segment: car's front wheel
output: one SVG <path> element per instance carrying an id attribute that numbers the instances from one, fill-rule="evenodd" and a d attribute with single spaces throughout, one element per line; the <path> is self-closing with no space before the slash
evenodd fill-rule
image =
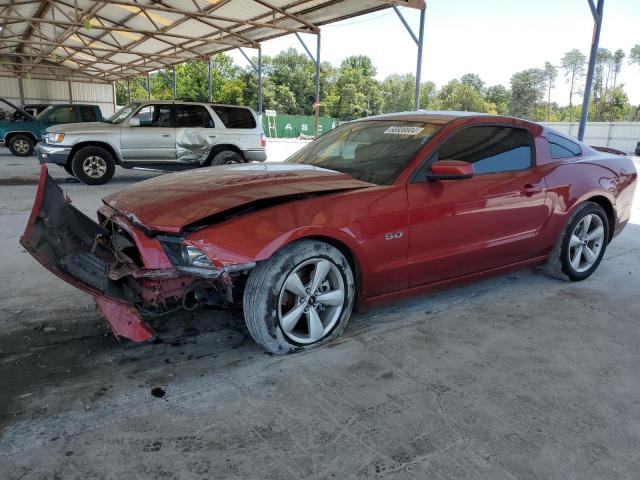
<path id="1" fill-rule="evenodd" d="M 266 261 L 262 262 L 251 272 L 245 288 L 243 305 L 245 320 L 249 331 L 256 342 L 269 352 L 276 354 L 283 354 L 319 345 L 339 336 L 345 328 L 352 312 L 355 290 L 353 273 L 349 262 L 339 250 L 327 243 L 315 240 L 303 240 L 285 246 Z"/>
<path id="2" fill-rule="evenodd" d="M 8 145 L 9 149 L 13 155 L 24 157 L 33 155 L 34 149 L 34 142 L 32 138 L 27 135 L 18 134 L 11 137 L 10 142 L 9 140 Z"/>
<path id="3" fill-rule="evenodd" d="M 115 172 L 115 162 L 111 154 L 106 150 L 100 147 L 88 146 L 78 150 L 73 157 L 71 163 L 72 172 L 76 178 L 88 185 L 99 185 L 107 183 L 113 176 Z"/>
<path id="4" fill-rule="evenodd" d="M 549 272 L 557 276 L 564 276 L 572 281 L 578 281 L 586 279 L 597 269 L 604 255 L 608 243 L 610 227 L 607 215 L 601 206 L 592 202 L 586 202 L 579 206 L 562 233 L 554 249 L 551 253 L 547 266 Z"/>
<path id="5" fill-rule="evenodd" d="M 234 151 L 226 150 L 227 151 L 222 151 L 213 156 L 210 166 L 214 166 L 240 163 L 244 162 L 242 156 L 238 153 Z"/>

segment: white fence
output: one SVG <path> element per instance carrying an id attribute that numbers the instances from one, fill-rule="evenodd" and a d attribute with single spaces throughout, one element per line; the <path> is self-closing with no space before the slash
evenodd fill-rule
<path id="1" fill-rule="evenodd" d="M 115 95 L 113 84 L 80 82 L 76 81 L 35 79 L 0 77 L 0 96 L 8 100 L 15 105 L 28 104 L 66 103 L 89 104 L 99 105 L 104 117 L 109 117 L 114 113 Z M 1 104 L 0 108 L 7 109 L 7 105 Z M 22 90 L 19 82 L 22 81 Z"/>
<path id="2" fill-rule="evenodd" d="M 628 153 L 633 153 L 638 142 L 640 142 L 640 122 L 587 122 L 584 141 L 587 145 L 609 147 L 624 151 Z M 544 125 L 557 130 L 565 134 L 577 137 L 579 124 L 576 122 L 538 122 Z"/>

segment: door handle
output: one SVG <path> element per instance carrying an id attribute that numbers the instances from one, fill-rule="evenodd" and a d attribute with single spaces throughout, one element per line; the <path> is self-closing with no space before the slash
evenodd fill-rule
<path id="1" fill-rule="evenodd" d="M 209 135 L 209 138 L 216 138 L 216 135 Z"/>
<path id="2" fill-rule="evenodd" d="M 542 186 L 534 184 L 525 184 L 522 189 L 523 194 L 526 196 L 531 196 L 537 193 L 541 193 L 543 190 Z"/>
<path id="3" fill-rule="evenodd" d="M 166 137 L 166 138 L 170 137 L 170 134 L 162 134 L 162 137 Z"/>

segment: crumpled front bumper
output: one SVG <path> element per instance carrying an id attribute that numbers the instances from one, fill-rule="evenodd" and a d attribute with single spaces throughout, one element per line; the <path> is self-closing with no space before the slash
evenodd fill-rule
<path id="1" fill-rule="evenodd" d="M 127 229 L 141 256 L 138 260 L 142 265 L 123 262 L 112 243 L 105 240 L 113 237 L 113 231 L 106 228 L 107 222 L 100 226 L 73 206 L 62 190 L 48 174 L 46 165 L 42 164 L 37 194 L 27 226 L 20 240 L 23 247 L 44 267 L 68 283 L 93 296 L 97 307 L 117 337 L 124 337 L 138 342 L 148 340 L 155 335 L 154 329 L 148 324 L 140 313 L 139 307 L 157 308 L 163 306 L 166 301 L 183 298 L 190 287 L 198 282 L 215 283 L 223 287 L 231 283 L 228 269 L 177 267 L 169 262 L 157 240 L 137 235 L 132 226 L 125 224 L 124 220 L 109 218 L 111 228 L 117 228 L 117 222 Z"/>

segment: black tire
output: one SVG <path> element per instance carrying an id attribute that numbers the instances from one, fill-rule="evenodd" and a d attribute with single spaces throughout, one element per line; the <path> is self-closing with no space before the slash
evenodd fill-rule
<path id="1" fill-rule="evenodd" d="M 31 156 L 34 151 L 34 142 L 32 138 L 27 135 L 18 134 L 11 137 L 8 143 L 8 147 L 12 154 L 16 156 L 23 157 Z"/>
<path id="2" fill-rule="evenodd" d="M 610 236 L 610 227 L 607 215 L 601 206 L 592 202 L 585 202 L 577 208 L 564 229 L 549 257 L 545 270 L 551 275 L 565 280 L 580 281 L 589 277 L 598 267 L 604 255 Z M 581 262 L 580 255 L 576 256 L 576 247 L 571 245 L 574 234 L 578 225 L 582 223 L 585 218 L 594 215 L 598 217 L 603 229 L 603 235 L 594 261 L 590 262 L 584 257 L 585 265 L 577 269 L 571 261 L 572 257 L 578 259 L 578 266 Z M 589 248 L 590 253 L 595 245 L 591 244 Z M 592 228 L 598 228 L 597 220 Z M 583 237 L 577 236 L 580 240 L 584 241 Z M 591 217 L 590 227 L 593 221 L 593 217 Z M 582 244 L 578 248 L 583 249 Z"/>
<path id="3" fill-rule="evenodd" d="M 80 149 L 75 153 L 71 161 L 71 167 L 73 175 L 82 182 L 88 185 L 101 185 L 107 183 L 113 176 L 115 172 L 115 162 L 111 154 L 103 148 L 94 146 L 88 146 Z M 84 164 L 91 161 L 95 162 L 96 167 Z M 85 172 L 85 166 L 90 170 L 96 173 L 90 174 Z"/>
<path id="4" fill-rule="evenodd" d="M 348 261 L 338 249 L 326 243 L 315 240 L 303 240 L 287 245 L 275 253 L 267 260 L 259 264 L 251 273 L 245 287 L 243 303 L 245 321 L 252 338 L 268 352 L 275 354 L 285 354 L 316 347 L 338 337 L 343 331 L 351 315 L 355 293 L 354 277 Z M 295 301 L 295 297 L 288 312 L 281 311 L 281 300 L 283 295 L 292 295 L 283 291 L 286 280 L 299 268 L 304 268 L 305 263 L 328 260 L 332 266 L 330 272 L 324 276 L 329 283 L 331 275 L 338 282 L 342 281 L 341 285 L 343 289 L 342 304 L 334 310 L 322 304 L 319 293 L 317 302 L 312 294 L 313 301 L 304 305 Z M 294 341 L 291 337 L 292 333 L 286 333 L 281 323 L 281 318 L 299 306 L 314 309 L 324 316 L 326 307 L 325 325 L 320 324 L 327 330 L 316 340 L 302 343 Z M 311 336 L 310 312 L 301 314 L 296 325 L 307 329 L 309 337 Z M 326 292 L 331 288 L 328 284 L 323 284 Z M 305 287 L 311 286 L 312 281 L 311 276 Z"/>
<path id="5" fill-rule="evenodd" d="M 238 153 L 234 151 L 229 150 L 225 150 L 218 153 L 212 158 L 210 165 L 215 166 L 229 164 L 243 163 L 243 157 Z"/>
<path id="6" fill-rule="evenodd" d="M 74 174 L 70 164 L 67 163 L 67 164 L 62 165 L 63 168 L 70 176 L 75 177 L 75 174 Z"/>

